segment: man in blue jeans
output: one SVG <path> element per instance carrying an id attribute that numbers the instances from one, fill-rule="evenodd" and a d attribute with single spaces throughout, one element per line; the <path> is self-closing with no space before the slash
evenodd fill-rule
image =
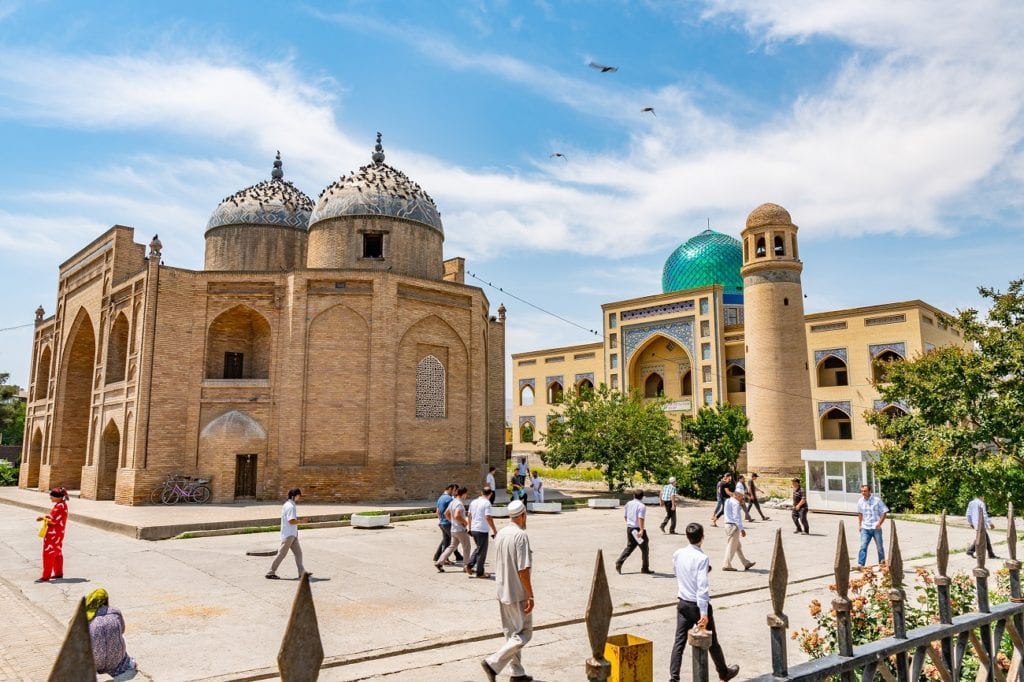
<path id="1" fill-rule="evenodd" d="M 864 567 L 867 556 L 867 549 L 873 538 L 876 544 L 879 564 L 885 561 L 882 527 L 889 510 L 883 501 L 876 495 L 872 494 L 870 486 L 866 484 L 861 486 L 861 498 L 857 503 L 858 516 L 861 538 L 861 542 L 858 557 L 858 567 Z"/>

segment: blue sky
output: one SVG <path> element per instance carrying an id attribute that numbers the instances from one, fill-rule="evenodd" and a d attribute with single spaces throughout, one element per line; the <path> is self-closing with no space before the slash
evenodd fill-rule
<path id="1" fill-rule="evenodd" d="M 707 0 L 702 2 L 307 2 L 80 2 L 0 0 L 0 147 L 4 181 L 0 189 L 0 329 L 31 322 L 37 304 L 53 312 L 58 264 L 113 223 L 131 225 L 143 244 L 159 232 L 167 264 L 201 269 L 205 223 L 221 198 L 269 176 L 274 151 L 282 150 L 286 176 L 314 198 L 332 180 L 368 162 L 375 132 L 383 131 L 388 163 L 406 172 L 434 197 L 446 226 L 445 256 L 465 255 L 468 271 L 590 328 L 600 328 L 600 303 L 659 292 L 661 266 L 671 250 L 706 226 L 737 236 L 748 211 L 768 200 L 787 207 L 800 227 L 807 310 L 816 311 L 920 298 L 947 310 L 980 305 L 976 285 L 1002 286 L 1022 274 L 1024 154 L 1024 6 L 1020 2 Z M 492 305 L 507 305 L 510 352 L 594 340 L 587 334 L 487 288 Z M 0 369 L 27 383 L 31 327 L 0 332 Z M 620 67 L 607 75 L 586 66 L 591 60 Z"/>

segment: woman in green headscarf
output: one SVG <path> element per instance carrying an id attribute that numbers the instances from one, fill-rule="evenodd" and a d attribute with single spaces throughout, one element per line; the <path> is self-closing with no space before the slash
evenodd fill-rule
<path id="1" fill-rule="evenodd" d="M 134 659 L 127 654 L 125 641 L 123 635 L 125 628 L 124 618 L 120 610 L 109 606 L 109 597 L 105 589 L 99 588 L 90 593 L 86 599 L 86 609 L 93 654 L 97 672 L 116 676 L 137 668 Z"/>

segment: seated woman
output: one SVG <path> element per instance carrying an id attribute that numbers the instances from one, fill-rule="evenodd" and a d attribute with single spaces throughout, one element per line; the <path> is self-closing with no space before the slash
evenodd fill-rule
<path id="1" fill-rule="evenodd" d="M 108 607 L 109 598 L 106 591 L 101 588 L 90 593 L 86 600 L 86 608 L 93 655 L 97 673 L 104 673 L 115 677 L 136 668 L 136 661 L 127 654 L 125 641 L 123 635 L 125 628 L 124 619 L 119 609 Z"/>

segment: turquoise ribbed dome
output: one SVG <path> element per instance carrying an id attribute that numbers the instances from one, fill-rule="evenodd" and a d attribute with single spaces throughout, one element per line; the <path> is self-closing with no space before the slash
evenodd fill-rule
<path id="1" fill-rule="evenodd" d="M 743 281 L 740 272 L 742 265 L 742 249 L 740 241 L 727 235 L 709 230 L 705 230 L 678 247 L 665 262 L 662 278 L 663 293 L 690 289 L 717 284 L 723 285 L 726 293 L 742 292 Z"/>

